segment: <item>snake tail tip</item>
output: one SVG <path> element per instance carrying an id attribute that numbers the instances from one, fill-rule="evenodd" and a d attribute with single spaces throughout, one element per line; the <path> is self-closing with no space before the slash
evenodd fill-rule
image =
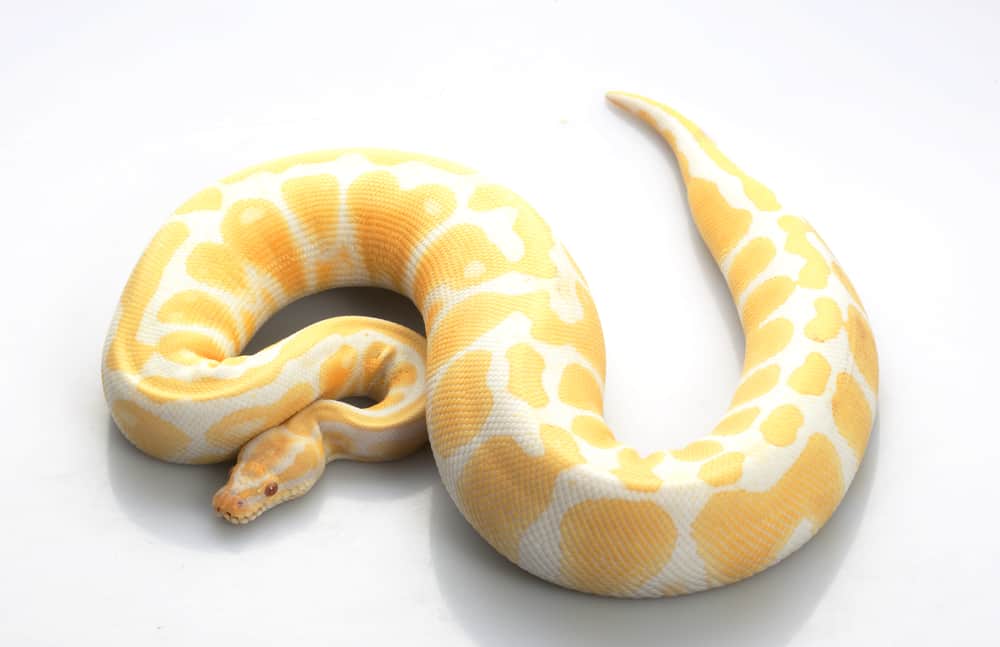
<path id="1" fill-rule="evenodd" d="M 628 95 L 628 93 L 613 90 L 605 92 L 605 98 L 614 104 L 619 105 Z"/>
<path id="2" fill-rule="evenodd" d="M 642 104 L 648 102 L 642 97 L 634 93 L 618 91 L 609 91 L 605 93 L 605 98 L 613 104 L 629 112 L 634 113 L 644 108 Z"/>

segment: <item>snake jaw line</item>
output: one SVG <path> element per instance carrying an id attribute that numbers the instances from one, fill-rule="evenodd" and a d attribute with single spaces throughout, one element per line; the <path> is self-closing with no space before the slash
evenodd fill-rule
<path id="1" fill-rule="evenodd" d="M 227 490 L 226 486 L 220 489 L 213 498 L 213 505 L 216 515 L 233 524 L 244 525 L 258 518 L 265 512 L 281 504 L 300 497 L 310 490 L 313 484 L 282 490 L 283 495 L 276 499 L 263 499 L 264 504 L 257 506 L 251 513 L 242 515 L 233 513 L 225 502 L 240 499 Z"/>

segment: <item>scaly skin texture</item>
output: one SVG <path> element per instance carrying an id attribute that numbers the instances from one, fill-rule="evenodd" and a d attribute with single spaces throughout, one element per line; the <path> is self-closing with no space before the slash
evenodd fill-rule
<path id="1" fill-rule="evenodd" d="M 321 396 L 287 421 L 256 436 L 242 447 L 226 484 L 216 494 L 212 502 L 218 515 L 234 523 L 247 523 L 277 504 L 302 495 L 312 487 L 323 473 L 327 462 L 340 458 L 367 461 L 391 460 L 408 455 L 426 442 L 425 411 L 425 340 L 415 332 L 390 322 L 360 317 L 339 317 L 324 322 L 331 330 L 335 350 L 324 362 L 320 380 Z M 264 410 L 252 407 L 230 414 L 230 423 L 258 425 L 256 416 L 269 414 Z M 336 399 L 350 396 L 366 396 L 375 401 L 371 407 L 359 408 Z M 311 390 L 301 387 L 303 400 Z"/>
<path id="2" fill-rule="evenodd" d="M 634 95 L 613 93 L 608 97 L 661 132 L 677 155 L 695 222 L 730 286 L 746 336 L 745 368 L 729 408 L 709 436 L 682 448 L 643 455 L 618 441 L 602 418 L 605 351 L 596 309 L 580 271 L 543 221 L 518 195 L 458 165 L 418 155 L 379 150 L 342 150 L 294 156 L 253 167 L 204 189 L 179 208 L 150 244 L 127 285 L 106 344 L 103 373 L 106 396 L 118 426 L 139 449 L 165 460 L 194 463 L 240 458 L 227 485 L 214 497 L 217 511 L 231 521 L 247 522 L 275 503 L 307 491 L 331 458 L 392 459 L 414 450 L 423 441 L 422 410 L 426 393 L 427 432 L 443 482 L 464 515 L 491 545 L 522 568 L 559 585 L 593 593 L 626 597 L 652 597 L 692 592 L 740 580 L 777 562 L 806 542 L 833 513 L 863 458 L 875 412 L 878 372 L 875 347 L 865 312 L 847 277 L 817 233 L 800 217 L 785 213 L 771 192 L 732 164 L 696 126 L 668 107 Z M 283 305 L 308 293 L 351 284 L 390 288 L 410 297 L 421 311 L 428 331 L 425 368 L 421 338 L 384 322 L 355 318 L 322 321 L 252 356 L 237 355 L 259 325 Z M 368 395 L 381 404 L 365 411 L 334 401 L 348 395 Z"/>

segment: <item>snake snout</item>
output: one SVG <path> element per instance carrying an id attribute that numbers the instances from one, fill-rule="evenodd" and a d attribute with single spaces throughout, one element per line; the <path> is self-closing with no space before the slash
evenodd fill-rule
<path id="1" fill-rule="evenodd" d="M 236 494 L 234 494 L 223 489 L 216 493 L 213 499 L 213 506 L 217 515 L 233 523 L 246 523 L 253 519 L 256 515 L 249 508 L 245 499 Z"/>

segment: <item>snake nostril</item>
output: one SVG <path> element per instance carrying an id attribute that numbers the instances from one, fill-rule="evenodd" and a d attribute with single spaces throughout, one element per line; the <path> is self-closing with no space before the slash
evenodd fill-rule
<path id="1" fill-rule="evenodd" d="M 244 504 L 244 500 L 241 499 L 236 501 L 236 503 L 238 507 L 242 507 Z"/>

